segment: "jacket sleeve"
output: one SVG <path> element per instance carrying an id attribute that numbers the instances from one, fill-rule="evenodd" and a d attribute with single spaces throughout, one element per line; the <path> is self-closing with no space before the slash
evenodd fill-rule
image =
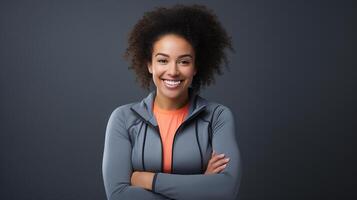
<path id="1" fill-rule="evenodd" d="M 216 112 L 212 125 L 213 136 L 212 137 L 212 145 L 214 150 L 218 153 L 223 153 L 230 158 L 226 168 L 221 173 L 210 175 L 199 174 L 187 175 L 160 173 L 156 173 L 153 180 L 153 191 L 164 195 L 170 198 L 175 199 L 193 200 L 194 199 L 234 199 L 237 197 L 241 174 L 241 163 L 240 154 L 235 135 L 235 127 L 233 114 L 227 107 L 220 105 Z"/>
<path id="2" fill-rule="evenodd" d="M 161 195 L 145 189 L 141 188 L 142 187 L 131 186 L 131 176 L 132 172 L 131 153 L 131 144 L 127 130 L 124 121 L 125 117 L 123 114 L 121 107 L 119 107 L 113 111 L 109 119 L 106 129 L 103 157 L 102 170 L 104 183 L 107 199 L 110 200 L 141 199 L 143 200 L 160 199 L 168 199 Z"/>

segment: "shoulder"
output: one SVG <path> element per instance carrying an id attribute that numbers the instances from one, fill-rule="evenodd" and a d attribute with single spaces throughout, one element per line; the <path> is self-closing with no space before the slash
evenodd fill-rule
<path id="1" fill-rule="evenodd" d="M 122 105 L 115 107 L 116 108 L 112 111 L 111 116 L 113 115 L 116 116 L 128 115 L 131 111 L 132 113 L 131 108 L 131 106 L 137 103 L 138 102 L 132 102 L 134 103 L 130 103 Z"/>
<path id="2" fill-rule="evenodd" d="M 213 123 L 218 120 L 227 120 L 232 119 L 234 118 L 232 110 L 227 106 L 217 102 L 211 101 L 209 101 L 205 99 L 206 105 L 205 109 L 205 113 L 204 118 L 209 121 Z"/>
<path id="3" fill-rule="evenodd" d="M 210 106 L 209 106 L 212 113 L 214 119 L 222 118 L 225 119 L 233 118 L 233 113 L 231 109 L 227 106 L 220 103 L 218 103 L 212 102 Z"/>
<path id="4" fill-rule="evenodd" d="M 229 127 L 234 127 L 235 125 L 235 118 L 233 113 L 231 109 L 227 106 L 220 103 L 214 102 L 209 102 L 206 107 L 207 108 L 206 110 L 209 114 L 205 116 L 209 116 L 209 118 L 210 119 L 206 118 L 207 121 L 208 119 L 214 132 L 224 129 L 228 131 Z"/>
<path id="5" fill-rule="evenodd" d="M 118 106 L 114 108 L 109 117 L 109 121 L 114 121 L 119 122 L 125 125 L 125 126 L 129 125 L 138 118 L 136 118 L 136 117 L 131 109 L 132 106 L 139 102 L 133 102 L 131 103 L 130 103 Z"/>

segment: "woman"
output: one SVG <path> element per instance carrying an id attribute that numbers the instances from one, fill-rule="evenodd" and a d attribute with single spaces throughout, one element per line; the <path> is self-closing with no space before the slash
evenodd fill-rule
<path id="1" fill-rule="evenodd" d="M 135 26 L 130 35 L 126 56 L 131 60 L 131 67 L 136 72 L 137 78 L 143 87 L 149 89 L 153 81 L 155 88 L 143 101 L 124 105 L 117 108 L 112 112 L 107 125 L 103 158 L 103 177 L 107 196 L 109 200 L 128 199 L 233 199 L 237 196 L 241 172 L 240 156 L 235 136 L 235 128 L 233 115 L 229 108 L 217 103 L 210 102 L 198 95 L 201 86 L 209 85 L 214 79 L 215 73 L 221 74 L 220 64 L 227 59 L 224 51 L 227 47 L 232 50 L 230 39 L 212 11 L 203 6 L 195 5 L 191 6 L 177 5 L 170 8 L 158 8 L 153 11 L 145 13 L 143 17 Z"/>

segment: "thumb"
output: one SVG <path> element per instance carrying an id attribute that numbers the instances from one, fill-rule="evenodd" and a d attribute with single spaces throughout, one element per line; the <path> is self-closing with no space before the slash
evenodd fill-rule
<path id="1" fill-rule="evenodd" d="M 212 156 L 212 157 L 216 155 L 216 151 L 214 150 L 213 149 Z"/>

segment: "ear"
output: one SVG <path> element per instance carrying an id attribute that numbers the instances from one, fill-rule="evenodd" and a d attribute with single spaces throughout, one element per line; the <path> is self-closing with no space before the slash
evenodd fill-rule
<path id="1" fill-rule="evenodd" d="M 150 62 L 149 61 L 147 65 L 149 73 L 152 74 L 152 66 Z"/>

